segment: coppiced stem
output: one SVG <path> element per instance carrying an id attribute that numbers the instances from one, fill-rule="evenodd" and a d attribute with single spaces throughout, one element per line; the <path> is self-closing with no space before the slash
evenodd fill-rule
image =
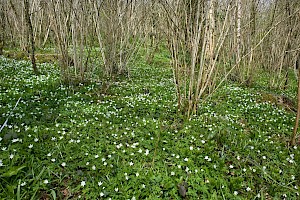
<path id="1" fill-rule="evenodd" d="M 215 15 L 217 9 L 216 5 L 216 1 L 212 0 L 207 1 L 181 1 L 177 0 L 170 4 L 170 2 L 166 1 L 162 4 L 168 17 L 167 20 L 168 27 L 167 34 L 167 39 L 172 57 L 173 75 L 178 101 L 178 110 L 189 118 L 197 112 L 199 102 L 205 93 L 207 91 L 211 91 L 218 71 L 217 65 L 217 61 L 229 29 L 228 22 L 228 14 L 230 10 L 230 6 L 227 7 L 225 13 L 225 18 L 217 22 Z"/>
<path id="2" fill-rule="evenodd" d="M 25 16 L 27 27 L 27 31 L 28 41 L 30 41 L 30 53 L 31 61 L 34 73 L 37 75 L 39 74 L 39 72 L 37 68 L 35 56 L 35 44 L 33 32 L 33 29 L 31 21 L 30 7 L 29 0 L 24 0 Z"/>
<path id="3" fill-rule="evenodd" d="M 299 67 L 300 63 L 300 53 L 298 53 L 296 64 L 296 68 L 298 68 L 298 82 L 297 99 L 297 112 L 295 124 L 292 135 L 291 136 L 290 144 L 291 146 L 295 146 L 296 145 L 296 141 L 297 131 L 299 126 L 300 112 L 300 65 Z"/>

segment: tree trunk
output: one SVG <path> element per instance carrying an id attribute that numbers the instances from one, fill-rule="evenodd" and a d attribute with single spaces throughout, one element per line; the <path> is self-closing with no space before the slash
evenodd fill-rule
<path id="1" fill-rule="evenodd" d="M 291 137 L 290 145 L 293 146 L 297 145 L 296 144 L 296 140 L 297 132 L 299 124 L 300 112 L 300 65 L 299 67 L 300 61 L 300 55 L 299 53 L 298 58 L 296 63 L 296 67 L 298 70 L 298 90 L 297 99 L 298 97 L 297 106 L 297 113 L 296 120 L 292 136 Z"/>
<path id="2" fill-rule="evenodd" d="M 241 0 L 237 0 L 237 19 L 235 20 L 237 20 L 236 24 L 237 22 L 236 32 L 237 30 L 236 35 L 236 43 L 237 41 L 236 48 L 236 54 L 237 52 L 236 58 L 237 56 L 236 61 L 236 63 L 240 63 L 241 55 Z M 239 73 L 241 73 L 241 70 L 239 65 L 238 67 Z M 241 76 L 241 74 L 238 75 Z"/>
<path id="3" fill-rule="evenodd" d="M 4 2 L 1 2 L 0 7 L 0 55 L 3 55 L 4 42 L 5 40 L 4 41 L 5 35 L 5 21 L 4 6 Z"/>
<path id="4" fill-rule="evenodd" d="M 256 58 L 256 56 L 253 48 L 255 47 L 256 29 L 256 14 L 257 0 L 252 0 L 251 4 L 250 23 L 250 52 L 247 72 L 247 76 L 245 82 L 246 85 L 249 86 L 251 85 L 253 80 L 253 76 L 255 72 L 255 65 L 256 63 L 254 59 Z"/>
<path id="5" fill-rule="evenodd" d="M 27 25 L 27 31 L 28 41 L 30 41 L 31 49 L 31 59 L 33 70 L 36 75 L 39 73 L 36 65 L 35 54 L 35 45 L 33 33 L 33 28 L 32 26 L 31 19 L 29 11 L 29 0 L 24 0 L 25 12 L 25 18 Z"/>

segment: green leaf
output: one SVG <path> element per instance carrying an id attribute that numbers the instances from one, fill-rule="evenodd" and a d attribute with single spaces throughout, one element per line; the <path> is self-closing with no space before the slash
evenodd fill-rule
<path id="1" fill-rule="evenodd" d="M 17 166 L 13 167 L 8 171 L 7 172 L 2 174 L 1 177 L 10 177 L 18 174 L 21 170 L 25 168 L 27 166 L 22 165 L 24 166 Z"/>
<path id="2" fill-rule="evenodd" d="M 17 189 L 17 200 L 21 200 L 20 194 L 21 186 L 20 188 L 21 180 L 19 180 L 19 183 Z"/>
<path id="3" fill-rule="evenodd" d="M 53 190 L 51 190 L 51 193 L 53 200 L 56 200 L 56 192 Z"/>

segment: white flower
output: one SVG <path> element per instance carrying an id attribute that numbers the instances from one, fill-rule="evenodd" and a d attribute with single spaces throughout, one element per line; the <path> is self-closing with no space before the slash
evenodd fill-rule
<path id="1" fill-rule="evenodd" d="M 136 200 L 135 196 L 133 196 L 131 200 Z"/>
<path id="2" fill-rule="evenodd" d="M 15 143 L 19 141 L 19 138 L 15 138 L 17 139 L 14 139 L 13 138 L 12 143 Z"/>
<path id="3" fill-rule="evenodd" d="M 142 188 L 146 188 L 146 185 L 144 184 L 142 184 Z"/>
<path id="4" fill-rule="evenodd" d="M 205 144 L 205 140 L 201 140 L 202 144 Z"/>
<path id="5" fill-rule="evenodd" d="M 243 172 L 246 172 L 248 170 L 245 168 L 243 168 Z"/>
<path id="6" fill-rule="evenodd" d="M 190 146 L 190 150 L 193 150 L 193 146 Z"/>
<path id="7" fill-rule="evenodd" d="M 100 155 L 95 155 L 95 158 L 98 158 L 99 156 Z"/>
<path id="8" fill-rule="evenodd" d="M 26 185 L 26 182 L 24 182 L 19 185 L 24 186 Z"/>
<path id="9" fill-rule="evenodd" d="M 136 173 L 136 177 L 140 176 L 139 175 L 139 173 Z"/>
<path id="10" fill-rule="evenodd" d="M 96 170 L 96 166 L 94 164 L 92 167 L 93 170 Z"/>
<path id="11" fill-rule="evenodd" d="M 100 197 L 103 197 L 104 195 L 104 193 L 102 191 L 100 194 Z"/>
<path id="12" fill-rule="evenodd" d="M 54 158 L 52 158 L 51 161 L 54 162 L 57 160 Z"/>
<path id="13" fill-rule="evenodd" d="M 10 154 L 9 158 L 12 159 L 14 158 L 14 155 L 12 154 Z"/>
<path id="14" fill-rule="evenodd" d="M 135 164 L 132 162 L 130 162 L 129 165 L 132 166 Z"/>
<path id="15" fill-rule="evenodd" d="M 181 165 L 178 165 L 178 168 L 181 168 Z"/>
<path id="16" fill-rule="evenodd" d="M 116 191 L 114 192 L 118 192 L 118 188 L 113 189 Z"/>
<path id="17" fill-rule="evenodd" d="M 103 184 L 100 180 L 100 182 L 98 182 L 98 186 L 101 186 Z"/>
<path id="18" fill-rule="evenodd" d="M 49 157 L 53 154 L 50 153 L 48 153 L 47 156 Z"/>
<path id="19" fill-rule="evenodd" d="M 237 191 L 234 191 L 234 194 L 235 196 L 239 194 L 238 193 Z"/>
<path id="20" fill-rule="evenodd" d="M 145 153 L 146 157 L 149 153 L 149 150 L 147 148 Z"/>
<path id="21" fill-rule="evenodd" d="M 102 162 L 103 162 L 107 159 L 104 158 L 102 158 Z"/>
<path id="22" fill-rule="evenodd" d="M 259 199 L 261 197 L 260 193 L 258 193 L 257 196 Z"/>
<path id="23" fill-rule="evenodd" d="M 87 162 L 86 165 L 89 165 L 89 162 Z"/>
<path id="24" fill-rule="evenodd" d="M 2 139 L 4 138 L 0 137 L 0 141 L 2 141 Z"/>
<path id="25" fill-rule="evenodd" d="M 186 158 L 183 160 L 187 162 L 188 160 L 188 158 Z"/>
<path id="26" fill-rule="evenodd" d="M 172 171 L 171 174 L 171 176 L 174 176 L 175 174 L 176 173 Z"/>
<path id="27" fill-rule="evenodd" d="M 81 185 L 83 188 L 86 184 L 86 182 L 84 181 L 83 182 L 82 180 Z"/>
<path id="28" fill-rule="evenodd" d="M 229 168 L 231 168 L 231 169 L 235 167 L 232 165 L 230 165 Z"/>
<path id="29" fill-rule="evenodd" d="M 240 160 L 240 156 L 237 156 L 237 160 Z"/>
<path id="30" fill-rule="evenodd" d="M 29 149 L 33 148 L 33 144 L 30 144 L 28 147 Z"/>
<path id="31" fill-rule="evenodd" d="M 35 137 L 34 142 L 38 142 L 38 140 L 40 139 L 36 138 Z"/>
<path id="32" fill-rule="evenodd" d="M 247 192 L 251 191 L 251 189 L 252 188 L 248 187 L 246 189 Z"/>
<path id="33" fill-rule="evenodd" d="M 64 167 L 66 166 L 66 163 L 64 162 L 60 165 Z"/>
<path id="34" fill-rule="evenodd" d="M 266 156 L 261 157 L 264 159 L 266 159 Z"/>
<path id="35" fill-rule="evenodd" d="M 178 159 L 181 157 L 178 155 L 175 157 Z"/>
<path id="36" fill-rule="evenodd" d="M 44 184 L 48 184 L 49 182 L 46 178 L 43 182 Z"/>

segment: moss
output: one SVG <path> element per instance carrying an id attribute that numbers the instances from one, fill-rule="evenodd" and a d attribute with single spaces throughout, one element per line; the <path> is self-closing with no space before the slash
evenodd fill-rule
<path id="1" fill-rule="evenodd" d="M 11 58 L 18 60 L 29 60 L 29 54 L 24 52 L 25 51 L 4 51 L 4 54 L 2 54 L 6 57 Z"/>
<path id="2" fill-rule="evenodd" d="M 61 59 L 60 58 L 61 56 L 57 54 L 44 53 L 40 53 L 35 55 L 37 64 L 38 63 L 54 63 Z M 2 54 L 6 57 L 18 60 L 30 60 L 29 54 L 23 51 L 20 51 L 13 50 L 9 51 L 4 51 L 4 54 Z"/>
<path id="3" fill-rule="evenodd" d="M 273 104 L 277 104 L 278 102 L 278 96 L 270 93 L 261 93 L 261 97 L 260 101 L 263 102 L 267 102 Z"/>
<path id="4" fill-rule="evenodd" d="M 56 54 L 37 54 L 36 57 L 37 62 L 40 63 L 53 63 L 57 62 L 60 58 L 59 58 L 60 56 Z"/>
<path id="5" fill-rule="evenodd" d="M 259 102 L 267 102 L 271 104 L 278 106 L 276 107 L 281 107 L 288 111 L 296 112 L 297 111 L 296 104 L 293 100 L 284 95 L 281 95 L 269 93 L 263 93 L 265 92 L 261 93 L 261 100 L 260 98 Z"/>

